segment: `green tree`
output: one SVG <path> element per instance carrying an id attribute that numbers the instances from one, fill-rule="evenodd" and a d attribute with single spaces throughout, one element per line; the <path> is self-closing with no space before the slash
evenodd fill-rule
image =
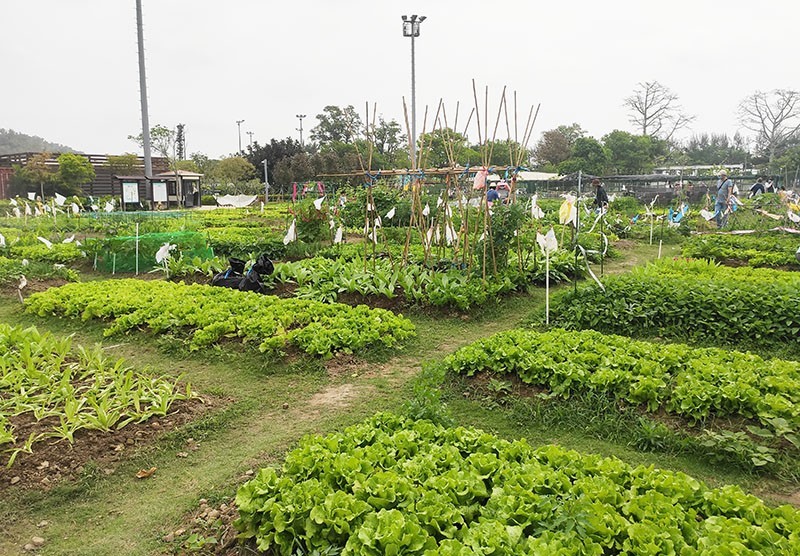
<path id="1" fill-rule="evenodd" d="M 554 129 L 543 132 L 542 136 L 534 149 L 533 156 L 535 162 L 544 169 L 549 170 L 553 170 L 562 162 L 566 160 L 570 157 L 574 143 L 578 138 L 583 137 L 585 133 L 579 124 L 575 123 L 568 126 L 563 124 Z"/>
<path id="2" fill-rule="evenodd" d="M 217 160 L 211 159 L 203 153 L 195 152 L 190 155 L 190 160 L 195 164 L 196 170 L 199 173 L 209 176 L 213 173 L 213 170 L 219 161 Z"/>
<path id="3" fill-rule="evenodd" d="M 790 187 L 796 190 L 798 185 L 797 178 L 800 174 L 800 145 L 796 145 L 785 150 L 782 155 L 774 160 L 774 165 L 784 176 L 788 176 L 788 181 L 787 188 Z"/>
<path id="4" fill-rule="evenodd" d="M 187 171 L 196 173 L 200 173 L 197 163 L 193 160 L 189 159 L 183 160 L 177 160 L 177 166 L 178 170 Z"/>
<path id="5" fill-rule="evenodd" d="M 156 124 L 150 131 L 151 148 L 160 156 L 168 160 L 170 169 L 175 171 L 176 153 L 176 139 L 177 135 L 176 131 L 161 124 Z M 136 143 L 143 148 L 143 138 L 141 133 L 135 136 L 129 135 L 128 138 Z"/>
<path id="6" fill-rule="evenodd" d="M 58 158 L 58 163 L 59 167 L 58 176 L 59 188 L 62 193 L 68 195 L 79 195 L 82 191 L 80 186 L 91 182 L 95 179 L 96 175 L 94 168 L 88 159 L 84 156 L 71 153 L 63 153 Z"/>
<path id="7" fill-rule="evenodd" d="M 362 127 L 362 121 L 356 112 L 353 106 L 349 105 L 343 109 L 336 106 L 330 105 L 323 108 L 323 112 L 317 115 L 318 125 L 311 130 L 311 138 L 316 141 L 321 145 L 336 141 L 350 143 L 360 136 L 360 131 Z"/>
<path id="8" fill-rule="evenodd" d="M 442 128 L 420 135 L 420 143 L 427 154 L 423 158 L 424 165 L 428 167 L 451 167 L 449 152 L 452 152 L 453 162 L 460 165 L 473 165 L 482 163 L 481 153 L 473 147 L 470 147 L 466 137 L 460 133 L 449 128 Z"/>
<path id="9" fill-rule="evenodd" d="M 119 175 L 133 175 L 141 169 L 139 158 L 136 154 L 130 153 L 126 153 L 121 155 L 107 155 L 107 163 L 106 163 L 112 174 Z"/>
<path id="10" fill-rule="evenodd" d="M 406 141 L 406 137 L 401 131 L 400 125 L 393 119 L 387 122 L 381 116 L 378 123 L 372 133 L 374 145 L 377 152 L 384 157 L 387 167 L 395 167 L 400 160 L 408 158 Z"/>
<path id="11" fill-rule="evenodd" d="M 230 157 L 221 159 L 216 165 L 210 177 L 214 182 L 224 184 L 233 183 L 235 184 L 247 181 L 255 177 L 256 173 L 255 168 L 249 161 L 242 157 L 238 156 L 232 156 Z"/>
<path id="12" fill-rule="evenodd" d="M 746 147 L 738 133 L 732 141 L 726 134 L 702 133 L 694 135 L 688 139 L 682 150 L 690 164 L 699 165 L 716 165 L 740 163 L 744 163 L 748 156 Z"/>
<path id="13" fill-rule="evenodd" d="M 298 140 L 288 137 L 282 140 L 271 139 L 268 144 L 261 145 L 256 141 L 252 147 L 248 147 L 247 153 L 245 157 L 256 169 L 257 176 L 263 182 L 265 181 L 264 172 L 264 161 L 266 160 L 270 183 L 274 183 L 275 168 L 277 163 L 284 159 L 304 151 Z"/>
<path id="14" fill-rule="evenodd" d="M 579 137 L 573 146 L 570 158 L 560 163 L 557 168 L 560 174 L 570 174 L 579 171 L 593 175 L 603 175 L 606 171 L 608 163 L 608 154 L 601 143 L 592 137 Z"/>
<path id="15" fill-rule="evenodd" d="M 609 167 L 612 172 L 618 174 L 639 174 L 651 172 L 655 166 L 654 158 L 655 140 L 649 136 L 637 136 L 625 131 L 615 130 L 602 138 L 606 152 L 609 157 Z"/>
<path id="16" fill-rule="evenodd" d="M 58 176 L 56 170 L 47 163 L 51 156 L 49 152 L 35 154 L 29 158 L 24 166 L 16 165 L 13 166 L 14 171 L 10 185 L 10 190 L 13 195 L 19 195 L 23 196 L 31 189 L 38 191 L 43 200 L 46 195 L 53 195 L 55 185 L 58 181 Z"/>
<path id="17" fill-rule="evenodd" d="M 488 146 L 491 157 L 489 161 L 489 165 L 497 165 L 501 166 L 512 165 L 513 161 L 512 155 L 515 157 L 521 146 L 517 142 L 508 140 L 498 140 L 496 141 L 488 141 Z M 472 149 L 476 149 L 475 145 Z"/>
<path id="18" fill-rule="evenodd" d="M 315 176 L 314 168 L 311 162 L 311 157 L 308 153 L 302 152 L 281 160 L 276 164 L 275 173 L 275 182 L 280 185 L 282 191 L 288 191 L 287 186 L 293 182 L 300 182 L 310 179 Z"/>

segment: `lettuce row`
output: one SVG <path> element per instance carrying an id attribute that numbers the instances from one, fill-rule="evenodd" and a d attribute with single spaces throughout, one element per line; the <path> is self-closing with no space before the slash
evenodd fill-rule
<path id="1" fill-rule="evenodd" d="M 339 304 L 327 304 L 303 299 L 285 299 L 205 285 L 124 279 L 65 285 L 32 295 L 26 301 L 26 311 L 42 316 L 53 315 L 87 320 L 98 319 L 112 322 L 105 332 L 106 336 L 145 328 L 154 334 L 164 333 L 187 337 L 187 342 L 191 349 L 198 349 L 217 344 L 229 338 L 256 343 L 262 352 L 279 352 L 291 347 L 313 355 L 330 356 L 334 351 L 351 352 L 375 345 L 395 346 L 414 335 L 414 326 L 408 319 L 385 310 Z"/>
<path id="2" fill-rule="evenodd" d="M 284 555 L 340 548 L 342 555 L 449 555 L 490 554 L 496 555 L 573 554 L 714 554 L 753 551 L 763 555 L 800 552 L 800 512 L 788 506 L 772 508 L 733 485 L 714 490 L 684 474 L 641 466 L 633 467 L 617 459 L 581 454 L 555 446 L 532 448 L 525 440 L 507 441 L 471 428 L 444 428 L 425 421 L 414 422 L 386 413 L 337 434 L 304 437 L 298 448 L 288 454 L 279 472 L 272 468 L 262 468 L 254 479 L 241 486 L 235 499 L 240 515 L 235 524 L 242 539 L 252 539 L 261 551 Z"/>
<path id="3" fill-rule="evenodd" d="M 556 329 L 545 332 L 518 329 L 497 334 L 464 347 L 445 359 L 444 364 L 448 371 L 470 376 L 483 371 L 499 374 L 515 374 L 526 384 L 546 387 L 553 394 L 564 398 L 579 392 L 600 392 L 634 404 L 644 404 L 652 413 L 662 409 L 700 423 L 715 417 L 738 417 L 753 421 L 773 436 L 782 437 L 800 449 L 800 362 L 775 359 L 765 360 L 754 354 L 714 348 L 695 348 L 680 344 L 658 344 L 592 331 L 568 331 Z"/>

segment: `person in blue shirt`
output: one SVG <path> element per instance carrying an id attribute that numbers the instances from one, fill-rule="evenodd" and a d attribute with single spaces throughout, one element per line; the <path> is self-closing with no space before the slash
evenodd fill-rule
<path id="1" fill-rule="evenodd" d="M 733 182 L 728 178 L 726 170 L 722 170 L 719 174 L 719 179 L 717 183 L 716 190 L 717 191 L 715 205 L 715 218 L 718 228 L 722 228 L 726 226 L 732 201 L 733 186 Z"/>
<path id="2" fill-rule="evenodd" d="M 496 183 L 491 183 L 487 192 L 486 196 L 487 204 L 491 207 L 494 202 L 499 200 L 499 195 L 496 189 Z"/>

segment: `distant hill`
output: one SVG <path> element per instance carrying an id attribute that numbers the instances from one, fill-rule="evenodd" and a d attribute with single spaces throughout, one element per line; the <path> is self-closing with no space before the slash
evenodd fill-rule
<path id="1" fill-rule="evenodd" d="M 49 142 L 38 136 L 32 136 L 9 129 L 0 128 L 0 155 L 28 152 L 76 152 L 76 150 L 64 145 Z"/>

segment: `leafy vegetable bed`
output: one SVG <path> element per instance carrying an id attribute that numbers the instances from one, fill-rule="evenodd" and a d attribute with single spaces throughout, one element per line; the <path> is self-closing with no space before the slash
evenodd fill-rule
<path id="1" fill-rule="evenodd" d="M 736 235 L 707 234 L 690 237 L 682 246 L 682 254 L 687 257 L 698 258 L 705 258 L 717 261 L 739 261 L 753 267 L 798 267 L 798 262 L 795 257 L 795 253 L 800 245 L 800 236 L 788 234 L 760 234 Z"/>
<path id="2" fill-rule="evenodd" d="M 62 265 L 36 262 L 31 262 L 26 265 L 20 260 L 9 259 L 0 255 L 0 284 L 4 285 L 9 284 L 17 284 L 23 275 L 28 279 L 46 279 L 57 278 L 69 281 L 78 281 L 78 273 L 74 270 L 66 268 Z"/>
<path id="3" fill-rule="evenodd" d="M 204 285 L 126 279 L 67 285 L 32 295 L 26 301 L 27 310 L 42 316 L 50 315 L 109 320 L 113 324 L 105 331 L 106 336 L 139 328 L 149 328 L 152 333 L 170 333 L 190 336 L 187 341 L 192 349 L 208 346 L 228 338 L 238 338 L 246 342 L 258 342 L 260 351 L 278 351 L 291 346 L 311 354 L 328 356 L 335 351 L 349 352 L 378 344 L 393 346 L 415 334 L 413 324 L 405 318 L 384 310 L 295 299 L 280 299 L 276 297 Z"/>
<path id="4" fill-rule="evenodd" d="M 800 363 L 775 359 L 765 360 L 754 354 L 711 348 L 700 349 L 678 344 L 657 344 L 591 331 L 571 332 L 557 329 L 543 333 L 527 330 L 514 330 L 497 334 L 460 349 L 444 361 L 447 370 L 471 376 L 482 371 L 500 374 L 513 373 L 525 383 L 547 387 L 552 394 L 567 398 L 570 394 L 590 391 L 608 394 L 631 403 L 646 405 L 651 413 L 662 409 L 702 425 L 711 417 L 738 417 L 750 422 L 749 431 L 759 439 L 771 439 L 774 447 L 800 448 Z"/>
<path id="5" fill-rule="evenodd" d="M 489 276 L 483 280 L 478 269 L 474 272 L 448 267 L 437 270 L 413 263 L 405 266 L 396 258 L 394 264 L 388 259 L 372 259 L 365 264 L 363 259 L 329 258 L 320 256 L 293 262 L 276 264 L 272 280 L 283 283 L 295 283 L 298 287 L 294 294 L 302 298 L 323 301 L 335 301 L 340 293 L 354 293 L 366 296 L 377 296 L 390 299 L 401 298 L 411 303 L 439 307 L 452 307 L 465 310 L 493 301 L 502 293 L 521 290 L 535 282 L 542 282 L 545 278 L 544 260 L 529 258 L 522 270 L 511 265 L 496 276 Z M 551 261 L 550 273 L 552 282 L 569 281 L 569 275 L 575 275 L 574 255 L 561 251 Z"/>
<path id="6" fill-rule="evenodd" d="M 509 442 L 475 429 L 441 427 L 426 421 L 414 422 L 390 415 L 380 415 L 367 422 L 325 437 L 307 437 L 287 456 L 280 473 L 268 467 L 239 489 L 236 501 L 241 516 L 236 523 L 244 539 L 254 539 L 260 549 L 283 555 L 341 550 L 341 555 L 449 555 L 494 554 L 498 555 L 553 554 L 593 555 L 614 554 L 739 554 L 751 551 L 762 555 L 800 552 L 800 512 L 788 506 L 772 508 L 733 485 L 714 490 L 687 475 L 643 466 L 633 467 L 614 458 L 583 455 L 554 446 L 534 449 L 523 440 Z"/>
<path id="7" fill-rule="evenodd" d="M 696 341 L 709 345 L 744 346 L 750 348 L 797 348 L 800 335 L 800 274 L 767 269 L 727 268 L 704 261 L 662 261 L 642 267 L 635 268 L 626 274 L 608 277 L 604 281 L 606 292 L 593 285 L 564 292 L 555 299 L 552 307 L 551 322 L 557 326 L 576 329 L 589 328 L 605 332 L 629 335 L 656 336 Z"/>
<path id="8" fill-rule="evenodd" d="M 189 387 L 182 392 L 178 391 L 176 382 L 166 377 L 156 377 L 127 368 L 122 360 L 114 361 L 105 357 L 99 347 L 92 350 L 72 345 L 71 338 L 58 338 L 31 328 L 26 329 L 0 324 L 0 450 L 10 457 L 7 465 L 11 466 L 19 452 L 32 452 L 35 441 L 47 439 L 65 440 L 72 442 L 75 433 L 82 429 L 107 431 L 121 428 L 130 423 L 144 421 L 155 415 L 166 415 L 174 401 L 189 398 L 193 395 Z M 26 438 L 16 438 L 14 418 L 27 415 L 39 423 L 47 419 L 53 426 L 44 427 L 45 432 L 32 433 Z"/>

